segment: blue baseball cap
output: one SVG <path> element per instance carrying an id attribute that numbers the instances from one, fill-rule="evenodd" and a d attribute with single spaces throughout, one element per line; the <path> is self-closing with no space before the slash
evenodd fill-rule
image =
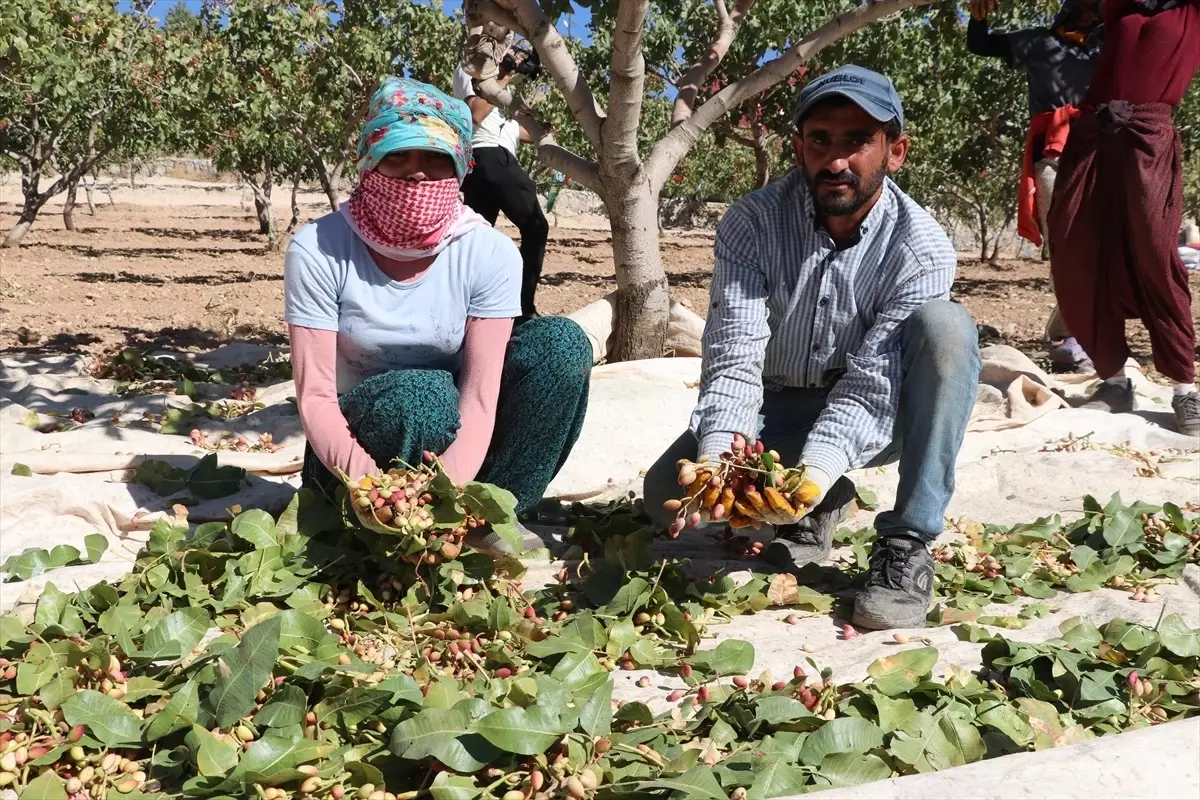
<path id="1" fill-rule="evenodd" d="M 873 118 L 882 123 L 896 119 L 903 129 L 904 120 L 901 100 L 891 80 L 881 74 L 856 65 L 847 65 L 815 78 L 803 89 L 793 121 L 798 126 L 808 112 L 817 102 L 834 95 L 840 95 L 852 101 Z"/>

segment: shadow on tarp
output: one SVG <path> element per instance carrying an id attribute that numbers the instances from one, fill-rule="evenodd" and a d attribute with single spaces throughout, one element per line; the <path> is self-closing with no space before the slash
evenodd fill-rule
<path id="1" fill-rule="evenodd" d="M 247 471 L 242 477 L 236 491 L 224 496 L 208 498 L 198 495 L 194 489 L 186 484 L 182 490 L 162 496 L 146 485 L 134 482 L 124 484 L 132 500 L 148 515 L 159 513 L 173 514 L 173 506 L 180 504 L 188 508 L 188 522 L 225 521 L 231 519 L 230 507 L 239 506 L 244 510 L 259 508 L 277 517 L 287 506 L 299 487 L 288 483 L 268 479 Z M 145 456 L 139 463 L 147 461 L 162 461 L 174 468 L 191 471 L 200 463 L 202 458 L 184 455 L 162 454 Z"/>

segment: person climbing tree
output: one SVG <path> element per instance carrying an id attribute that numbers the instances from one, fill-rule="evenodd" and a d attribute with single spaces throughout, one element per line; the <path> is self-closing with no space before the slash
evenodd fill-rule
<path id="1" fill-rule="evenodd" d="M 454 95 L 468 104 L 474 124 L 472 143 L 476 160 L 475 168 L 462 185 L 464 203 L 494 225 L 501 210 L 518 229 L 521 239 L 520 249 L 523 265 L 521 296 L 522 321 L 537 317 L 535 302 L 536 287 L 542 271 L 549 227 L 539 201 L 534 183 L 521 167 L 517 159 L 519 141 L 531 140 L 516 120 L 506 118 L 498 108 L 476 94 L 471 75 L 461 63 L 454 77 Z M 511 49 L 500 61 L 497 79 L 501 86 L 506 86 L 513 74 L 535 74 L 538 67 L 535 55 L 514 53 Z"/>
<path id="2" fill-rule="evenodd" d="M 1103 381 L 1086 406 L 1120 413 L 1135 410 L 1134 389 L 1124 368 L 1130 352 L 1125 333 L 1125 320 L 1141 318 L 1149 333 L 1155 367 L 1174 383 L 1173 409 L 1180 432 L 1200 437 L 1200 398 L 1195 385 L 1195 334 L 1187 272 L 1177 248 L 1183 208 L 1181 143 L 1172 118 L 1200 65 L 1200 0 L 1105 0 L 1104 11 L 1105 37 L 1094 75 L 1062 155 L 1049 218 L 1052 266 L 1056 296 L 1067 326 L 1091 356 Z"/>
<path id="3" fill-rule="evenodd" d="M 987 17 L 997 9 L 997 0 L 970 0 L 967 42 L 969 51 L 979 56 L 1003 59 L 1010 67 L 1023 70 L 1027 74 L 1030 117 L 1018 194 L 1018 234 L 1043 250 L 1043 259 L 1048 257 L 1047 217 L 1060 158 L 1069 132 L 1070 121 L 1078 112 L 1078 105 L 1091 80 L 1102 39 L 1100 0 L 1066 0 L 1049 27 L 1036 27 L 1005 33 L 990 32 Z M 1046 339 L 1053 344 L 1049 354 L 1051 361 L 1073 371 L 1090 372 L 1094 365 L 1065 326 L 1056 306 L 1046 327 Z"/>

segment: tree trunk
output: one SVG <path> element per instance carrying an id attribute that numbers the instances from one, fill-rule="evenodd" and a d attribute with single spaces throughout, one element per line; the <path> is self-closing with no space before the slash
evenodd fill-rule
<path id="1" fill-rule="evenodd" d="M 94 217 L 96 212 L 93 197 L 94 182 L 89 184 L 85 179 L 84 183 L 85 195 L 90 215 Z"/>
<path id="2" fill-rule="evenodd" d="M 669 314 L 669 288 L 661 260 L 659 245 L 657 198 L 644 178 L 618 192 L 610 192 L 605 199 L 609 213 L 612 236 L 612 245 L 617 283 L 617 316 L 613 360 L 631 360 L 663 357 Z"/>
<path id="3" fill-rule="evenodd" d="M 300 210 L 297 199 L 297 196 L 300 183 L 300 179 L 297 175 L 293 180 L 290 199 L 291 207 L 291 218 L 288 226 L 286 230 L 287 236 L 293 234 L 300 220 Z"/>
<path id="4" fill-rule="evenodd" d="M 42 207 L 49 200 L 49 195 L 35 194 L 27 194 L 22 210 L 17 222 L 10 230 L 0 247 L 7 248 L 17 247 L 32 225 Z"/>
<path id="5" fill-rule="evenodd" d="M 988 262 L 988 240 L 989 228 L 986 213 L 981 207 L 977 211 L 979 222 L 979 230 L 981 251 L 980 254 L 980 262 Z"/>
<path id="6" fill-rule="evenodd" d="M 63 207 L 63 219 L 66 230 L 72 232 L 76 232 L 76 228 L 74 220 L 74 213 L 76 205 L 78 181 L 73 181 L 68 184 Z"/>
<path id="7" fill-rule="evenodd" d="M 330 171 L 319 155 L 314 155 L 313 163 L 320 185 L 326 196 L 332 211 L 337 212 L 340 208 L 340 202 L 338 194 L 340 189 L 341 172 L 344 167 L 344 161 L 335 166 L 334 170 Z"/>
<path id="8" fill-rule="evenodd" d="M 269 169 L 265 171 L 261 186 L 255 183 L 252 177 L 250 182 L 253 191 L 256 213 L 260 228 L 260 233 L 272 238 L 274 237 L 274 222 L 271 203 L 273 177 Z"/>

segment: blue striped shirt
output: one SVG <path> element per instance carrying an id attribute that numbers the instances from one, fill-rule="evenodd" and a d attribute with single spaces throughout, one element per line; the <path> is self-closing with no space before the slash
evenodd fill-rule
<path id="1" fill-rule="evenodd" d="M 899 403 L 902 373 L 900 339 L 902 321 L 928 300 L 948 298 L 956 267 L 955 249 L 936 221 L 888 179 L 879 200 L 863 220 L 856 243 L 841 249 L 816 221 L 815 209 L 802 170 L 798 170 L 743 198 L 728 209 L 717 229 L 710 307 L 704 332 L 700 396 L 690 427 L 700 441 L 700 453 L 714 455 L 728 449 L 733 433 L 756 434 L 764 388 L 834 386 L 806 442 L 801 463 L 821 469 L 833 479 L 868 462 L 891 441 Z"/>

